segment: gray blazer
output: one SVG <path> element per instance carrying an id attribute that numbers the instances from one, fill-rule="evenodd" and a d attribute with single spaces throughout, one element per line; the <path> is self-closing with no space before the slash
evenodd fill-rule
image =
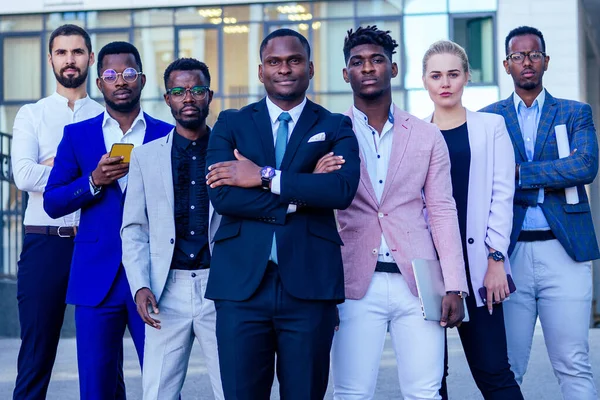
<path id="1" fill-rule="evenodd" d="M 175 231 L 174 210 L 174 195 L 172 175 L 171 155 L 173 130 L 165 137 L 136 148 L 132 151 L 121 232 L 123 255 L 122 260 L 133 297 L 143 287 L 150 288 L 159 303 L 167 279 L 174 250 Z M 209 243 L 212 252 L 212 240 L 220 222 L 220 217 L 209 204 Z"/>

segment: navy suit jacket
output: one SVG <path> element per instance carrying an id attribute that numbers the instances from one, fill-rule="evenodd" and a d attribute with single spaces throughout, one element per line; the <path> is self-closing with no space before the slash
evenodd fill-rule
<path id="1" fill-rule="evenodd" d="M 513 226 L 509 254 L 512 253 L 523 224 L 527 208 L 537 205 L 538 192 L 540 188 L 546 189 L 544 203 L 540 205 L 551 229 L 570 257 L 577 261 L 586 261 L 600 258 L 600 254 L 592 220 L 591 213 L 585 186 L 593 181 L 598 171 L 598 144 L 590 105 L 576 101 L 554 98 L 546 90 L 546 96 L 537 133 L 533 162 L 528 162 L 512 94 L 509 98 L 486 107 L 480 111 L 499 114 L 503 116 L 514 147 L 516 163 L 520 165 L 520 176 L 521 186 L 517 182 L 514 200 Z M 575 155 L 559 159 L 555 131 L 555 125 L 566 124 L 571 151 L 577 149 Z M 577 186 L 580 203 L 567 205 L 564 188 Z"/>
<path id="2" fill-rule="evenodd" d="M 351 204 L 358 187 L 360 176 L 359 148 L 349 117 L 333 113 L 308 100 L 290 137 L 280 169 L 282 173 L 280 196 L 258 187 L 246 188 L 223 186 L 209 190 L 209 195 L 216 211 L 223 216 L 220 226 L 214 237 L 214 246 L 206 297 L 217 300 L 243 301 L 249 298 L 257 289 L 264 275 L 271 249 L 274 231 L 277 239 L 279 271 L 283 286 L 289 294 L 299 299 L 343 301 L 344 297 L 344 285 L 341 249 L 342 242 L 337 230 L 334 209 L 345 209 Z M 210 136 L 206 165 L 235 159 L 233 152 L 235 148 L 259 166 L 276 166 L 273 134 L 265 99 L 238 110 L 228 110 L 221 112 Z M 326 174 L 312 174 L 318 159 L 330 151 L 343 156 L 346 162 L 339 170 Z M 309 142 L 311 136 L 325 132 L 326 140 Z M 288 204 L 298 204 L 298 212 L 287 214 Z"/>
<path id="3" fill-rule="evenodd" d="M 87 306 L 97 306 L 103 301 L 110 289 L 120 267 L 122 255 L 120 232 L 122 218 L 124 195 L 117 181 L 103 188 L 99 195 L 93 196 L 89 184 L 89 177 L 101 158 L 107 152 L 102 129 L 103 113 L 94 118 L 66 126 L 62 140 L 58 147 L 53 167 L 44 193 L 44 210 L 54 219 L 82 209 L 78 233 L 74 239 L 75 245 L 67 294 L 66 303 Z M 151 141 L 166 135 L 174 128 L 170 125 L 155 119 L 144 113 L 146 124 L 144 143 Z"/>

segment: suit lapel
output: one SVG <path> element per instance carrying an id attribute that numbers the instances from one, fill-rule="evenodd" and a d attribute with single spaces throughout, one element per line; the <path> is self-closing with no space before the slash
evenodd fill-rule
<path id="1" fill-rule="evenodd" d="M 266 104 L 266 98 L 263 98 L 262 100 L 254 105 L 254 112 L 252 116 L 262 145 L 263 151 L 262 153 L 265 154 L 266 159 L 265 165 L 273 166 L 274 167 L 276 163 L 275 154 L 273 134 L 269 113 Z"/>
<path id="2" fill-rule="evenodd" d="M 502 115 L 505 119 L 506 125 L 510 136 L 520 155 L 522 160 L 527 161 L 527 156 L 525 151 L 524 142 L 518 119 L 515 108 L 513 99 L 514 93 L 510 97 L 503 102 L 502 105 L 503 110 Z"/>
<path id="3" fill-rule="evenodd" d="M 310 100 L 308 99 L 289 139 L 281 166 L 282 170 L 288 169 L 298 148 L 302 143 L 305 136 L 318 120 L 318 110 Z"/>
<path id="4" fill-rule="evenodd" d="M 378 205 L 379 203 L 377 200 L 369 175 L 364 157 L 362 147 L 361 149 L 359 145 L 359 155 L 361 163 L 360 164 L 360 182 L 365 188 L 367 192 L 371 198 L 374 204 Z M 344 114 L 351 119 L 352 124 L 354 127 L 354 120 L 353 109 L 352 107 Z"/>
<path id="5" fill-rule="evenodd" d="M 174 131 L 174 128 L 166 137 L 159 147 L 157 153 L 157 160 L 162 178 L 164 189 L 167 195 L 167 199 L 171 210 L 174 210 L 174 190 L 172 170 L 171 155 Z"/>
<path id="6" fill-rule="evenodd" d="M 390 190 L 391 185 L 402 161 L 411 135 L 412 127 L 408 118 L 400 114 L 398 109 L 395 107 L 394 114 L 394 120 L 392 146 L 391 154 L 383 192 L 381 198 L 381 203 L 383 203 Z"/>
<path id="7" fill-rule="evenodd" d="M 146 123 L 146 127 L 143 142 L 145 144 L 161 137 L 161 134 L 157 126 L 156 120 L 150 117 L 145 113 L 143 113 L 144 118 Z"/>
<path id="8" fill-rule="evenodd" d="M 539 160 L 543 152 L 544 146 L 551 132 L 552 125 L 557 112 L 556 101 L 547 91 L 545 96 L 544 106 L 541 112 L 540 122 L 539 123 L 537 133 L 533 160 L 535 161 Z"/>
<path id="9" fill-rule="evenodd" d="M 89 122 L 92 124 L 92 129 L 88 139 L 90 144 L 90 149 L 94 152 L 94 159 L 92 171 L 97 165 L 97 164 L 103 155 L 109 152 L 110 149 L 106 149 L 106 145 L 104 140 L 103 125 L 103 119 L 104 113 L 95 118 L 97 119 Z"/>

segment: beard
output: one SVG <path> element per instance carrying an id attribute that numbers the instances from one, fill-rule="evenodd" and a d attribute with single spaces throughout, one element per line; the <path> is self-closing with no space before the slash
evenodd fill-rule
<path id="1" fill-rule="evenodd" d="M 136 96 L 131 98 L 128 102 L 124 103 L 116 103 L 110 100 L 104 95 L 104 100 L 107 106 L 113 110 L 122 113 L 126 113 L 130 112 L 136 108 L 140 102 L 141 92 Z"/>
<path id="2" fill-rule="evenodd" d="M 198 112 L 197 116 L 189 119 L 185 119 L 181 114 L 181 111 L 176 111 L 171 108 L 172 115 L 179 125 L 186 129 L 191 129 L 191 130 L 200 128 L 204 124 L 207 117 L 209 113 L 209 106 L 207 105 L 204 107 L 194 107 Z"/>
<path id="3" fill-rule="evenodd" d="M 526 81 L 524 82 L 518 82 L 518 87 L 525 90 L 530 90 L 534 89 L 538 86 L 540 82 Z"/>
<path id="4" fill-rule="evenodd" d="M 58 73 L 53 64 L 53 71 L 56 79 L 59 84 L 66 88 L 70 89 L 74 89 L 79 87 L 84 84 L 87 78 L 88 74 L 88 67 L 83 72 L 78 68 L 73 66 L 63 67 Z M 70 77 L 65 76 L 64 73 L 67 68 L 75 68 L 79 74 L 74 76 Z"/>

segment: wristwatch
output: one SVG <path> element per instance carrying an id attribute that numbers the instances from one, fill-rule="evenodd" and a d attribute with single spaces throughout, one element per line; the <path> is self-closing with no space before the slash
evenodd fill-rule
<path id="1" fill-rule="evenodd" d="M 89 182 L 90 186 L 93 191 L 93 195 L 95 196 L 101 192 L 102 186 L 98 186 L 94 183 L 93 178 L 91 173 L 89 176 Z"/>
<path id="2" fill-rule="evenodd" d="M 465 292 L 461 291 L 447 291 L 446 294 L 455 294 L 459 296 L 459 298 L 463 299 L 467 297 L 469 295 Z"/>
<path id="3" fill-rule="evenodd" d="M 270 190 L 270 183 L 275 175 L 275 171 L 274 167 L 266 166 L 261 169 L 261 187 L 266 190 Z"/>
<path id="4" fill-rule="evenodd" d="M 505 256 L 500 251 L 496 251 L 488 254 L 488 258 L 492 258 L 495 261 L 500 261 L 504 262 L 505 260 Z"/>

